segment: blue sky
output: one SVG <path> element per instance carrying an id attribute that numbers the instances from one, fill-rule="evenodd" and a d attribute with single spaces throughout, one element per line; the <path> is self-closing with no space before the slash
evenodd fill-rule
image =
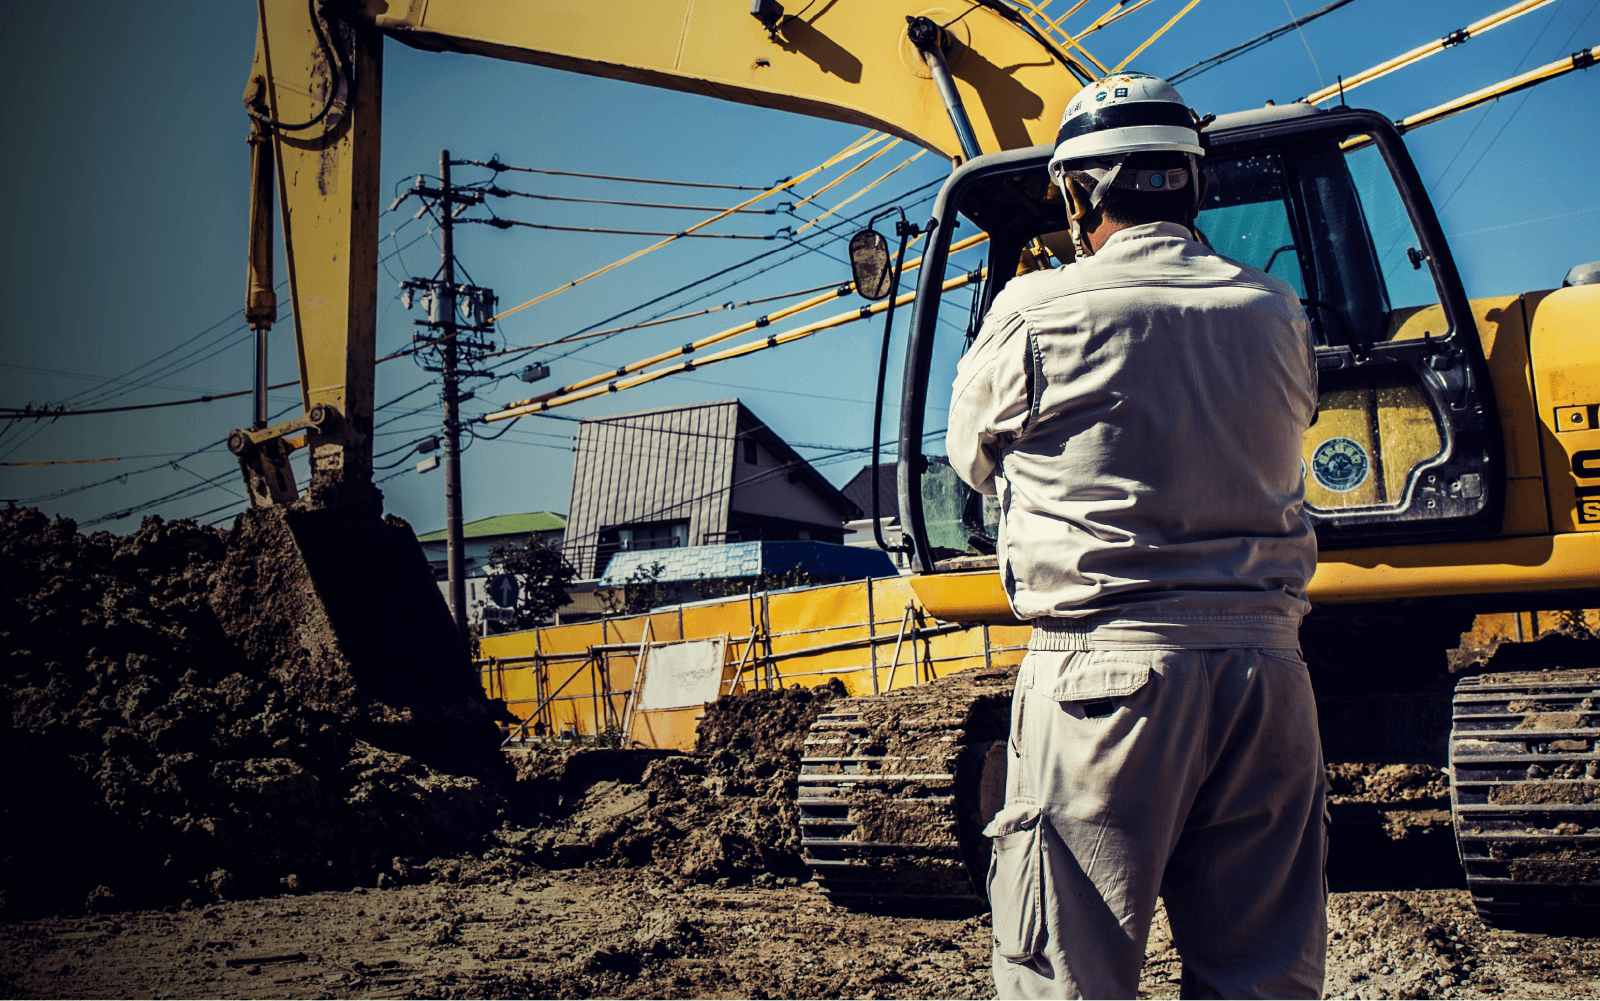
<path id="1" fill-rule="evenodd" d="M 0 285 L 8 313 L 0 328 L 0 403 L 138 404 L 241 389 L 250 383 L 251 350 L 240 328 L 246 242 L 247 125 L 239 102 L 253 47 L 253 3 L 144 5 L 135 19 L 120 8 L 0 1 L 0 133 L 7 137 L 3 188 L 12 195 L 0 246 Z M 437 169 L 438 152 L 549 169 L 759 186 L 816 165 L 863 133 L 860 128 L 611 81 L 457 55 L 421 53 L 387 42 L 382 179 L 386 189 Z M 1570 265 L 1600 258 L 1600 196 L 1589 181 L 1600 158 L 1600 73 L 1581 71 L 1407 136 L 1473 298 L 1556 286 Z M 0 468 L 0 495 L 115 531 L 131 531 L 144 513 L 227 521 L 242 502 L 221 437 L 249 419 L 248 397 L 193 406 L 11 425 L 0 436 L 0 462 L 123 457 L 116 463 Z M 737 396 L 808 457 L 868 444 L 879 327 L 856 323 L 774 351 L 565 409 L 576 418 Z M 1222 112 L 1293 99 L 1499 9 L 1511 0 L 1359 0 L 1184 85 L 1183 95 L 1197 110 Z M 686 240 L 505 320 L 499 336 L 508 346 L 553 340 L 766 250 L 783 266 L 730 287 L 713 280 L 617 323 L 844 281 L 843 233 L 802 253 L 780 241 Z M 1600 0 L 1561 0 L 1354 92 L 1349 102 L 1398 118 L 1600 42 Z M 475 441 L 463 458 L 467 518 L 568 506 L 571 422 L 530 417 L 497 441 Z M 456 254 L 476 281 L 497 290 L 503 305 L 522 301 L 652 242 L 644 237 L 462 227 Z M 1311 0 L 1206 0 L 1132 65 L 1166 75 L 1319 6 Z M 761 314 L 777 302 L 589 341 L 566 358 L 542 351 L 555 373 L 540 389 L 588 376 Z M 384 267 L 380 275 L 379 353 L 402 347 L 413 330 L 393 282 L 437 268 L 436 240 L 408 206 L 382 219 Z M 408 444 L 436 430 L 440 412 L 431 375 L 405 360 L 379 367 L 378 402 L 413 394 L 378 415 L 380 466 L 405 455 Z M 704 214 L 511 200 L 495 204 L 502 215 L 548 224 L 675 230 Z M 501 185 L 545 194 L 728 206 L 740 193 L 505 174 Z M 443 525 L 442 473 L 402 473 L 382 484 L 388 507 L 424 532 Z M 1122 57 L 1183 5 L 1159 0 L 1094 37 L 1096 54 Z M 851 207 L 923 186 L 928 199 L 948 167 L 929 152 Z M 292 325 L 283 321 L 273 330 L 273 382 L 293 379 Z M 477 384 L 471 414 L 525 394 L 515 378 Z M 744 215 L 716 230 L 764 235 L 799 223 L 793 216 Z M 853 452 L 818 466 L 841 485 L 862 462 Z M 915 152 L 904 142 L 855 177 L 870 178 Z M 856 188 L 848 181 L 821 199 L 828 205 Z M 294 393 L 278 391 L 272 409 L 290 407 Z M 379 476 L 411 469 L 415 456 Z"/>

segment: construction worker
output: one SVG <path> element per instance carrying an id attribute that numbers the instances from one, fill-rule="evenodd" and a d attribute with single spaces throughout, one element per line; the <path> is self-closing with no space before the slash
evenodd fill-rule
<path id="1" fill-rule="evenodd" d="M 1086 87 L 1067 107 L 1049 170 L 1067 200 L 1077 261 L 1017 277 L 1004 286 L 957 372 L 948 428 L 951 465 L 974 489 L 998 497 L 1000 572 L 1014 612 L 1034 626 L 1014 692 L 1006 805 L 990 826 L 995 979 L 999 998 L 1135 997 L 1157 895 L 1165 900 L 1186 997 L 1321 997 L 1325 954 L 1325 783 L 1312 690 L 1297 639 L 1317 544 L 1303 505 L 1302 436 L 1316 415 L 1316 365 L 1307 317 L 1288 283 L 1211 251 L 1193 225 L 1201 199 L 1201 123 L 1166 81 L 1129 71 Z"/>

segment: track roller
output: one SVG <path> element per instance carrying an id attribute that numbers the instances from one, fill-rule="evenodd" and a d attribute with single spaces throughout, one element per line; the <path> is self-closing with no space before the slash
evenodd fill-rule
<path id="1" fill-rule="evenodd" d="M 1450 747 L 1452 815 L 1473 901 L 1485 923 L 1502 927 L 1544 927 L 1600 923 L 1600 670 L 1548 670 L 1488 674 L 1464 679 L 1456 686 Z"/>
<path id="2" fill-rule="evenodd" d="M 845 700 L 816 721 L 806 739 L 797 793 L 804 858 L 829 898 L 841 905 L 872 910 L 971 913 L 987 907 L 984 889 L 990 847 L 980 831 L 1003 803 L 1009 708 L 1015 670 L 967 672 L 887 695 Z"/>

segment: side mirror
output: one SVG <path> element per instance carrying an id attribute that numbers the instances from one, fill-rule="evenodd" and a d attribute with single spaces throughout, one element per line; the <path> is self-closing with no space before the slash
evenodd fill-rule
<path id="1" fill-rule="evenodd" d="M 889 295 L 893 277 L 887 241 L 879 232 L 869 228 L 853 235 L 849 243 L 849 253 L 855 287 L 858 294 L 870 301 L 882 300 Z"/>

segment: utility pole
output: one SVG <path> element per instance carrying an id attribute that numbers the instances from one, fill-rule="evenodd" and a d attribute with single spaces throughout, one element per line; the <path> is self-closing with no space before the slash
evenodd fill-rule
<path id="1" fill-rule="evenodd" d="M 458 632 L 464 643 L 468 635 L 468 612 L 466 598 L 460 457 L 458 347 L 457 338 L 453 241 L 454 191 L 451 181 L 451 166 L 448 149 L 440 152 L 441 200 L 440 204 L 441 250 L 442 257 L 439 295 L 439 312 L 450 324 L 444 341 L 441 364 L 445 412 L 444 427 L 444 454 L 447 550 L 447 573 L 449 605 Z"/>
<path id="2" fill-rule="evenodd" d="M 418 333 L 413 340 L 421 353 L 438 362 L 425 368 L 440 374 L 442 384 L 447 553 L 446 586 L 448 604 L 463 643 L 467 639 L 469 628 L 466 588 L 462 498 L 460 405 L 475 394 L 459 391 L 462 377 L 485 374 L 460 367 L 474 364 L 494 349 L 494 345 L 476 335 L 492 334 L 495 297 L 490 289 L 457 283 L 453 241 L 455 214 L 466 207 L 483 204 L 483 191 L 453 185 L 449 150 L 440 150 L 438 188 L 428 186 L 422 177 L 390 207 L 397 208 L 407 197 L 416 196 L 433 206 L 440 229 L 441 265 L 435 277 L 402 281 L 402 303 L 410 309 L 413 291 L 421 291 L 428 316 L 413 323 L 427 329 L 427 336 Z"/>

